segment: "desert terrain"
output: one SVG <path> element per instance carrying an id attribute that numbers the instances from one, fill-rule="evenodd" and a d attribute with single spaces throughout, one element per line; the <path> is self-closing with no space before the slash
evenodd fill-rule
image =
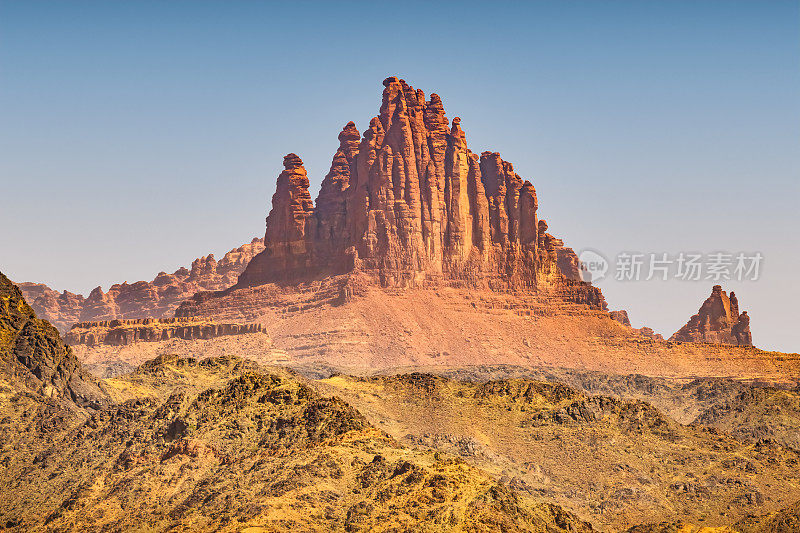
<path id="1" fill-rule="evenodd" d="M 706 300 L 687 303 L 686 325 L 666 339 L 649 328 L 632 328 L 626 312 L 610 309 L 601 290 L 586 279 L 578 255 L 540 218 L 537 189 L 495 151 L 471 152 L 460 118 L 447 119 L 442 99 L 393 76 L 384 79 L 379 112 L 362 133 L 348 121 L 315 200 L 303 160 L 294 152 L 284 156 L 263 236 L 230 251 L 218 262 L 208 254 L 171 274 L 160 271 L 152 281 L 123 282 L 85 296 L 0 277 L 0 528 L 12 531 L 429 531 L 705 533 L 784 533 L 800 531 L 800 355 L 760 350 L 735 294 L 714 283 Z"/>

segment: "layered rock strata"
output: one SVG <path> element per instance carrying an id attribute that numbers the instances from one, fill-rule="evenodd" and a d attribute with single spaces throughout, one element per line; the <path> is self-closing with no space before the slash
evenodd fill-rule
<path id="1" fill-rule="evenodd" d="M 102 345 L 117 346 L 129 345 L 138 342 L 151 342 L 169 340 L 174 338 L 188 340 L 210 339 L 225 336 L 255 333 L 267 335 L 267 330 L 260 324 L 252 323 L 248 324 L 218 323 L 187 318 L 177 318 L 157 319 L 149 318 L 134 320 L 116 320 L 76 323 L 65 336 L 65 340 L 68 344 L 94 346 Z"/>
<path id="2" fill-rule="evenodd" d="M 92 290 L 88 297 L 66 291 L 60 293 L 43 284 L 33 283 L 18 283 L 19 287 L 37 314 L 50 322 L 63 332 L 67 332 L 74 323 L 88 321 L 170 316 L 182 301 L 201 290 L 222 290 L 234 284 L 252 258 L 264 249 L 263 239 L 255 238 L 250 242 L 228 252 L 218 262 L 212 254 L 195 259 L 189 268 L 181 267 L 171 274 L 162 271 L 151 281 L 115 284 L 105 293 L 100 286 Z"/>
<path id="3" fill-rule="evenodd" d="M 292 153 L 285 157 L 267 221 L 264 250 L 249 263 L 234 290 L 270 283 L 293 283 L 360 271 L 384 287 L 452 286 L 531 291 L 604 310 L 605 303 L 600 290 L 580 280 L 580 265 L 575 252 L 547 231 L 547 223 L 539 218 L 536 190 L 531 182 L 523 179 L 497 152 L 472 153 L 458 117 L 448 121 L 440 97 L 432 93 L 428 101 L 422 91 L 393 76 L 385 80 L 380 114 L 372 119 L 362 136 L 350 121 L 339 135 L 339 145 L 314 205 L 310 194 L 308 176 L 300 158 Z"/>
<path id="4" fill-rule="evenodd" d="M 749 326 L 750 319 L 746 311 L 739 313 L 738 299 L 733 291 L 729 297 L 720 285 L 714 285 L 710 296 L 704 302 L 699 310 L 698 314 L 693 315 L 687 323 L 670 338 L 671 341 L 688 342 L 701 342 L 747 346 L 752 346 L 752 337 Z"/>

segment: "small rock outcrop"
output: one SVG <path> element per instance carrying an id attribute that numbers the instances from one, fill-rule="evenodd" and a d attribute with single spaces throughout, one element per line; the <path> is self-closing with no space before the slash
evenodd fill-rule
<path id="1" fill-rule="evenodd" d="M 98 286 L 86 297 L 66 291 L 60 293 L 43 284 L 33 283 L 18 283 L 19 288 L 38 316 L 50 322 L 65 334 L 74 323 L 89 321 L 153 317 L 169 317 L 182 301 L 199 291 L 208 290 L 222 290 L 234 284 L 252 258 L 264 249 L 263 239 L 255 238 L 250 242 L 228 252 L 218 262 L 212 254 L 195 259 L 189 269 L 182 267 L 171 274 L 162 271 L 150 282 L 142 281 L 112 285 L 106 293 Z"/>
<path id="2" fill-rule="evenodd" d="M 626 326 L 631 327 L 631 323 L 628 315 L 626 310 L 613 310 L 615 311 L 610 311 L 610 315 L 612 319 Z"/>
<path id="3" fill-rule="evenodd" d="M 433 93 L 427 101 L 424 93 L 395 77 L 385 79 L 381 108 L 361 136 L 352 121 L 339 133 L 339 145 L 315 203 L 311 199 L 308 176 L 299 156 L 289 153 L 284 159 L 284 170 L 280 173 L 267 222 L 264 250 L 249 263 L 233 290 L 273 283 L 301 282 L 356 272 L 385 287 L 433 287 L 442 285 L 531 292 L 600 309 L 607 307 L 600 290 L 580 278 L 580 264 L 574 251 L 548 232 L 547 222 L 539 219 L 537 194 L 533 184 L 516 173 L 512 164 L 495 152 L 472 153 L 458 117 L 449 122 L 440 97 Z M 176 317 L 191 311 L 179 308 Z"/>
<path id="4" fill-rule="evenodd" d="M 752 337 L 749 326 L 750 319 L 746 311 L 739 313 L 738 299 L 733 291 L 729 297 L 720 285 L 714 285 L 710 296 L 705 301 L 699 310 L 698 314 L 692 316 L 688 322 L 670 338 L 671 341 L 682 342 L 702 342 L 743 346 L 752 346 Z"/>
<path id="5" fill-rule="evenodd" d="M 135 319 L 87 322 L 77 323 L 65 336 L 65 342 L 72 345 L 80 344 L 90 346 L 104 345 L 109 346 L 129 345 L 138 342 L 152 342 L 173 339 L 196 340 L 217 338 L 223 336 L 257 333 L 267 335 L 267 330 L 261 324 L 253 323 L 244 324 L 230 323 L 217 323 L 191 318 L 170 318 L 160 319 L 148 318 L 146 319 Z"/>

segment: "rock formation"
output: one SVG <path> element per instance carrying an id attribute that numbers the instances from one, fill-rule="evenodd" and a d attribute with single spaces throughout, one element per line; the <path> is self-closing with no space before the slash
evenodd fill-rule
<path id="1" fill-rule="evenodd" d="M 614 310 L 609 312 L 612 319 L 624 325 L 631 327 L 631 323 L 626 310 Z"/>
<path id="2" fill-rule="evenodd" d="M 385 79 L 381 110 L 361 136 L 350 121 L 339 135 L 340 143 L 314 206 L 310 196 L 307 173 L 298 155 L 286 155 L 267 221 L 264 251 L 256 256 L 241 275 L 235 290 L 270 283 L 304 282 L 327 276 L 358 272 L 384 287 L 408 287 L 453 286 L 532 292 L 605 310 L 605 303 L 600 290 L 580 280 L 580 265 L 575 253 L 547 231 L 547 222 L 539 219 L 535 187 L 517 174 L 512 164 L 503 160 L 498 152 L 473 153 L 469 148 L 458 117 L 448 122 L 441 99 L 433 93 L 427 101 L 423 92 L 394 77 Z M 176 314 L 183 315 L 191 311 L 183 309 Z"/>
<path id="3" fill-rule="evenodd" d="M 252 258 L 264 249 L 262 239 L 256 238 L 249 243 L 227 252 L 219 262 L 212 254 L 195 259 L 189 269 L 182 267 L 171 274 L 160 272 L 153 281 L 115 284 L 105 293 L 100 286 L 92 290 L 88 297 L 66 291 L 60 293 L 43 284 L 31 283 L 18 283 L 19 287 L 35 312 L 65 333 L 73 324 L 83 321 L 170 316 L 181 302 L 196 292 L 203 290 L 221 290 L 233 285 Z"/>
<path id="4" fill-rule="evenodd" d="M 752 338 L 749 327 L 750 320 L 746 311 L 739 314 L 738 299 L 733 291 L 729 297 L 720 285 L 715 285 L 709 298 L 705 300 L 698 312 L 678 331 L 670 339 L 671 341 L 688 342 L 702 342 L 748 346 L 752 346 Z"/>
<path id="5" fill-rule="evenodd" d="M 662 341 L 664 340 L 662 335 L 657 333 L 651 328 L 645 326 L 640 328 L 633 328 L 626 310 L 614 310 L 609 312 L 610 317 L 614 320 L 629 328 L 640 335 L 649 339 Z"/>
<path id="6" fill-rule="evenodd" d="M 82 344 L 89 346 L 101 345 L 116 346 L 127 345 L 140 342 L 168 340 L 175 338 L 189 340 L 209 339 L 224 336 L 254 333 L 267 334 L 266 329 L 260 324 L 253 323 L 249 324 L 217 323 L 189 318 L 170 318 L 158 319 L 149 318 L 145 319 L 135 319 L 76 323 L 64 338 L 69 345 Z"/>
<path id="7" fill-rule="evenodd" d="M 71 407 L 100 408 L 108 399 L 95 382 L 83 369 L 69 346 L 65 346 L 55 328 L 46 321 L 37 318 L 35 312 L 25 301 L 21 292 L 7 277 L 0 273 L 0 382 L 5 385 L 12 384 L 21 389 L 25 389 L 39 398 L 56 401 Z"/>

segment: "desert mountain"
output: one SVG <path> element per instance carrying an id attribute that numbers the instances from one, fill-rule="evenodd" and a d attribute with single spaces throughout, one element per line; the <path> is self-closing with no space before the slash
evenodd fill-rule
<path id="1" fill-rule="evenodd" d="M 233 285 L 251 259 L 263 249 L 263 241 L 257 237 L 250 242 L 228 252 L 218 262 L 212 254 L 195 259 L 189 269 L 182 267 L 171 274 L 160 272 L 151 282 L 141 281 L 130 283 L 113 284 L 106 293 L 98 286 L 86 297 L 66 291 L 60 293 L 43 284 L 26 282 L 17 284 L 25 297 L 39 317 L 55 325 L 62 333 L 68 331 L 73 324 L 80 322 L 99 321 L 119 319 L 134 319 L 170 317 L 181 302 L 199 290 L 221 290 Z"/>
<path id="2" fill-rule="evenodd" d="M 309 191 L 309 180 L 301 159 L 295 153 L 285 156 L 267 222 L 263 251 L 250 262 L 232 292 L 269 283 L 298 283 L 346 274 L 360 274 L 362 280 L 385 287 L 467 287 L 522 291 L 603 310 L 606 304 L 599 290 L 580 280 L 578 259 L 572 250 L 547 232 L 547 223 L 538 217 L 538 201 L 534 186 L 514 172 L 513 165 L 494 152 L 474 153 L 469 149 L 458 116 L 450 124 L 439 96 L 433 93 L 428 101 L 423 92 L 392 76 L 385 80 L 380 114 L 372 119 L 362 137 L 350 121 L 339 135 L 340 144 L 314 204 Z M 199 299 L 178 310 L 180 315 L 203 309 Z"/>
<path id="3" fill-rule="evenodd" d="M 256 363 L 233 358 L 197 360 L 162 357 L 146 364 L 128 378 L 105 381 L 103 392 L 85 373 L 50 323 L 37 319 L 18 289 L 0 274 L 0 348 L 2 371 L 0 434 L 0 528 L 14 531 L 53 530 L 109 531 L 190 529 L 194 531 L 271 531 L 292 529 L 357 531 L 422 530 L 435 531 L 455 529 L 552 533 L 593 531 L 591 526 L 555 505 L 523 497 L 456 457 L 405 448 L 340 399 L 323 397 L 284 372 L 266 373 Z M 57 410 L 60 401 L 81 410 Z M 79 408 L 91 402 L 89 413 Z"/>
<path id="4" fill-rule="evenodd" d="M 310 193 L 308 175 L 298 155 L 286 155 L 267 220 L 263 251 L 250 262 L 233 288 L 196 294 L 178 307 L 175 316 L 264 323 L 278 348 L 296 362 L 323 361 L 351 372 L 414 365 L 458 366 L 484 364 L 547 365 L 626 374 L 765 377 L 783 379 L 800 367 L 800 358 L 792 356 L 781 359 L 751 348 L 734 351 L 709 345 L 667 343 L 648 328 L 632 329 L 621 312 L 609 314 L 600 290 L 579 278 L 580 265 L 573 251 L 548 232 L 547 223 L 540 219 L 536 189 L 495 152 L 472 153 L 458 118 L 448 121 L 441 99 L 434 93 L 429 98 L 400 79 L 386 78 L 379 112 L 361 136 L 352 121 L 339 134 L 339 145 L 315 202 Z"/>

